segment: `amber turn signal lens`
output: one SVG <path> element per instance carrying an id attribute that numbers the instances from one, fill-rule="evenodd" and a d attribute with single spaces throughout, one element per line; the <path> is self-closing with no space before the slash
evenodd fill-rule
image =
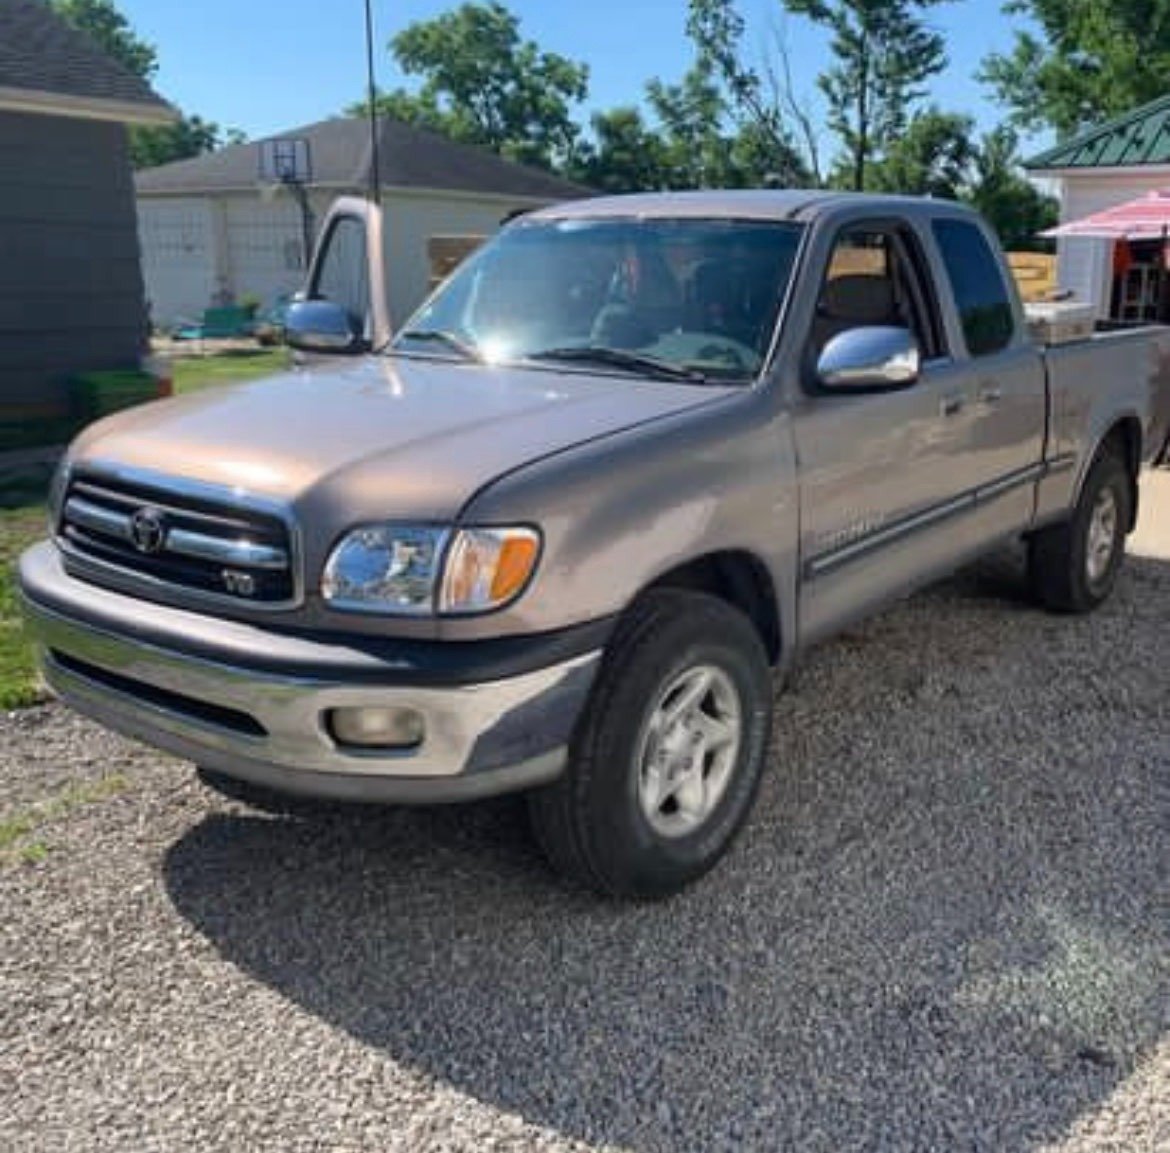
<path id="1" fill-rule="evenodd" d="M 496 603 L 508 600 L 522 589 L 535 565 L 538 550 L 536 541 L 533 537 L 525 536 L 507 539 L 501 548 L 491 586 L 491 597 Z"/>
<path id="2" fill-rule="evenodd" d="M 540 539 L 536 531 L 528 528 L 463 529 L 457 533 L 446 558 L 440 608 L 446 613 L 476 613 L 498 608 L 520 594 L 531 577 L 539 557 Z"/>

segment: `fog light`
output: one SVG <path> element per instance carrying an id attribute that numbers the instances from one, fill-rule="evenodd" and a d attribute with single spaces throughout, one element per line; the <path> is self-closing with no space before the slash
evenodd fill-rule
<path id="1" fill-rule="evenodd" d="M 331 710 L 328 716 L 328 726 L 333 737 L 341 745 L 374 749 L 378 748 L 399 751 L 415 748 L 422 743 L 425 733 L 424 717 L 413 708 L 397 707 L 344 707 Z"/>

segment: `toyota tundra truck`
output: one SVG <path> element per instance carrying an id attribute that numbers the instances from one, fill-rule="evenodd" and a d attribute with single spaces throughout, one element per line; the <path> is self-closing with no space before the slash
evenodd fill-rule
<path id="1" fill-rule="evenodd" d="M 305 290 L 287 314 L 287 337 L 300 362 L 285 375 L 147 405 L 91 426 L 68 451 L 52 487 L 51 537 L 21 557 L 20 590 L 48 684 L 65 702 L 104 725 L 195 763 L 205 780 L 234 795 L 434 804 L 524 791 L 537 839 L 556 866 L 604 894 L 652 898 L 680 889 L 714 865 L 746 820 L 767 762 L 774 690 L 805 649 L 880 606 L 1012 540 L 1026 541 L 1030 586 L 1046 609 L 1084 614 L 1111 595 L 1137 513 L 1139 469 L 1164 441 L 1170 418 L 1170 330 L 1148 327 L 1037 347 L 994 235 L 972 211 L 948 202 L 806 191 L 748 191 L 606 197 L 547 208 L 511 221 L 391 333 L 381 212 L 363 200 L 339 201 L 326 222 Z"/>

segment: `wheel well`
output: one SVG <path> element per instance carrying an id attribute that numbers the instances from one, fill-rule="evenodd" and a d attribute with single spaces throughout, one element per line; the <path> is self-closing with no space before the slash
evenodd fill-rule
<path id="1" fill-rule="evenodd" d="M 1138 515 L 1138 500 L 1139 494 L 1138 479 L 1141 463 L 1142 426 L 1135 417 L 1126 417 L 1111 427 L 1102 441 L 1102 449 L 1115 452 L 1124 463 L 1131 480 L 1132 492 L 1132 515 L 1126 530 L 1131 531 L 1136 527 Z"/>
<path id="2" fill-rule="evenodd" d="M 742 611 L 754 625 L 773 664 L 778 662 L 782 649 L 782 640 L 778 605 L 772 580 L 764 564 L 754 555 L 745 551 L 724 551 L 703 556 L 669 571 L 653 582 L 652 588 L 679 588 L 704 592 L 724 600 Z"/>

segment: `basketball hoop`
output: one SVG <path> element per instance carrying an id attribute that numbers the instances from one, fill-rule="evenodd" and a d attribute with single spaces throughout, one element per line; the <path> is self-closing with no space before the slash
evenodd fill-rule
<path id="1" fill-rule="evenodd" d="M 259 142 L 259 172 L 260 198 L 263 203 L 271 204 L 282 189 L 289 190 L 300 207 L 302 222 L 302 247 L 305 268 L 311 260 L 314 225 L 313 213 L 307 189 L 312 179 L 311 155 L 308 141 L 303 138 L 271 138 Z"/>

